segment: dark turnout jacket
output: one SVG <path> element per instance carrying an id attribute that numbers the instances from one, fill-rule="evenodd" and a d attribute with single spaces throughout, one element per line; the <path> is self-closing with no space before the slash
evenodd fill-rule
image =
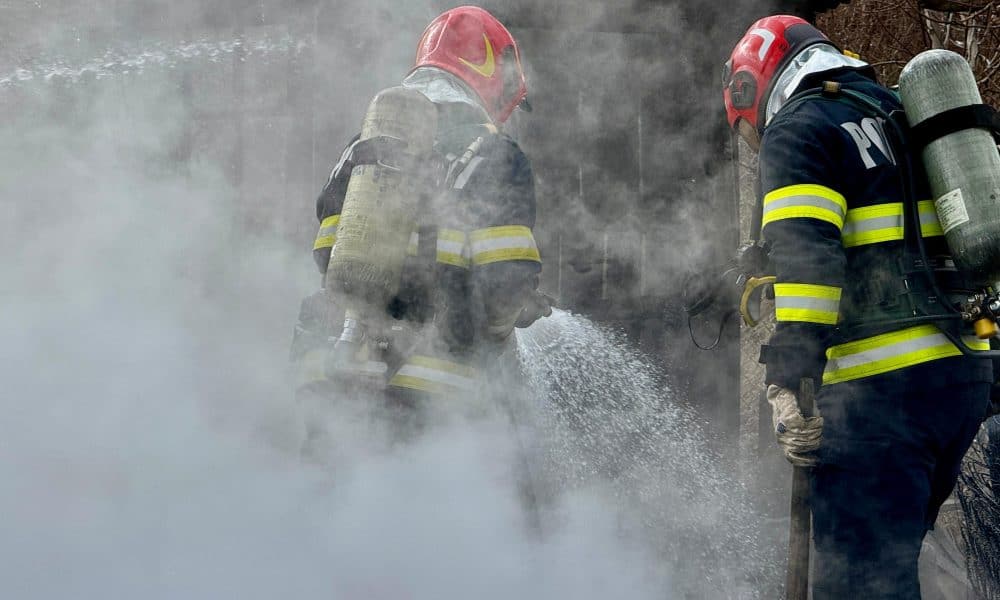
<path id="1" fill-rule="evenodd" d="M 435 166 L 441 173 L 433 178 L 441 182 L 418 216 L 419 225 L 412 235 L 398 297 L 387 310 L 396 318 L 425 322 L 434 320 L 453 351 L 462 352 L 488 333 L 490 325 L 505 315 L 516 314 L 527 296 L 535 291 L 542 262 L 532 232 L 535 222 L 535 198 L 533 173 L 529 160 L 514 140 L 491 125 L 445 118 L 436 138 Z M 317 217 L 321 224 L 314 245 L 314 257 L 322 273 L 326 270 L 350 176 L 350 146 L 342 157 L 317 200 Z M 475 142 L 475 153 L 458 161 Z"/>
<path id="2" fill-rule="evenodd" d="M 853 103 L 817 96 L 797 102 L 792 99 L 769 123 L 761 140 L 760 173 L 763 196 L 763 237 L 770 245 L 770 263 L 775 274 L 776 330 L 760 357 L 767 367 L 767 382 L 795 389 L 803 376 L 831 385 L 896 371 L 901 378 L 932 377 L 956 382 L 992 380 L 990 361 L 960 357 L 960 351 L 934 324 L 894 325 L 886 323 L 894 317 L 913 314 L 908 292 L 925 293 L 927 280 L 904 263 L 904 233 L 913 226 L 907 212 L 901 148 L 889 131 L 889 124 Z M 870 98 L 888 113 L 903 109 L 895 95 L 869 78 L 864 70 L 844 69 L 811 76 L 804 81 L 799 92 L 831 79 Z M 922 172 L 916 174 L 920 231 L 930 255 L 942 266 L 948 250 Z M 969 345 L 986 350 L 987 343 L 969 338 Z"/>

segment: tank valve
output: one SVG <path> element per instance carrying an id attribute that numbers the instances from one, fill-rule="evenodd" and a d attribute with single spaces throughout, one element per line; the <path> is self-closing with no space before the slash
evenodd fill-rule
<path id="1" fill-rule="evenodd" d="M 997 323 L 998 316 L 1000 316 L 1000 299 L 989 289 L 985 297 L 981 297 L 981 301 L 975 312 L 978 318 L 974 321 L 974 330 L 977 338 L 984 340 L 992 338 L 1000 335 L 1000 327 Z"/>

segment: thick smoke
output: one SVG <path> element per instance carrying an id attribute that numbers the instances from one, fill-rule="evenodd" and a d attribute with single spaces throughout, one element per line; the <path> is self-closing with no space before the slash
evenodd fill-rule
<path id="1" fill-rule="evenodd" d="M 237 225 L 241 207 L 216 165 L 197 166 L 180 176 L 167 155 L 185 118 L 172 89 L 159 76 L 148 74 L 124 92 L 116 78 L 61 88 L 18 88 L 32 103 L 3 133 L 4 179 L 11 203 L 4 229 L 4 420 L 2 581 L 6 596 L 25 598 L 83 596 L 163 598 L 272 597 L 542 597 L 565 592 L 597 598 L 624 587 L 645 598 L 660 586 L 650 560 L 614 537 L 615 524 L 597 497 L 577 496 L 567 528 L 541 545 L 527 534 L 511 473 L 509 438 L 488 423 L 476 428 L 444 428 L 424 442 L 393 450 L 355 451 L 353 465 L 333 472 L 297 461 L 297 413 L 282 379 L 288 327 L 307 276 L 296 253 L 268 235 L 249 235 Z"/>
<path id="2" fill-rule="evenodd" d="M 0 589 L 5 597 L 277 598 L 628 597 L 698 597 L 697 580 L 677 570 L 677 544 L 647 539 L 678 533 L 673 521 L 637 510 L 635 497 L 624 501 L 607 473 L 584 473 L 571 485 L 557 480 L 542 536 L 531 528 L 522 497 L 522 445 L 504 418 L 444 424 L 415 443 L 387 447 L 359 436 L 336 466 L 300 462 L 301 420 L 285 375 L 288 342 L 299 299 L 318 285 L 308 252 L 314 227 L 311 200 L 375 90 L 396 83 L 411 57 L 416 34 L 441 7 L 404 2 L 318 4 L 305 10 L 276 3 L 228 11 L 187 2 L 164 7 L 110 2 L 84 7 L 39 2 L 13 12 L 0 68 L 0 183 L 5 216 L 0 222 L 1 355 Z M 688 513 L 701 520 L 678 532 L 707 561 L 736 560 L 698 536 L 714 534 L 731 497 Z M 704 590 L 754 597 L 742 565 L 722 564 Z M 712 485 L 672 490 L 650 485 L 645 503 L 706 499 L 725 471 L 706 473 Z M 606 43 L 585 68 L 606 72 L 625 50 L 597 32 Z M 608 203 L 594 203 L 569 216 L 586 227 L 604 224 Z M 581 178 L 589 189 L 635 193 L 611 176 Z M 670 159 L 690 150 L 660 139 L 643 150 Z M 610 107 L 584 106 L 583 115 L 595 127 L 616 117 Z M 285 85 L 284 73 L 309 68 L 315 85 Z M 647 56 L 634 68 L 645 77 L 664 69 L 657 57 Z M 677 219 L 687 219 L 693 209 L 678 186 Z M 702 258 L 711 248 L 691 242 L 681 256 Z M 602 169 L 601 155 L 565 162 Z M 652 479 L 664 474 L 646 461 L 635 472 Z M 624 231 L 642 220 L 638 212 L 615 221 Z M 569 155 L 582 143 L 571 137 L 559 145 Z M 721 458 L 708 453 L 699 466 L 711 470 Z M 692 421 L 683 435 L 696 438 L 701 425 Z M 275 11 L 296 9 L 293 18 L 276 19 Z M 570 206 L 576 195 L 564 189 L 562 203 Z M 553 193 L 540 170 L 540 190 Z M 694 75 L 681 68 L 670 79 Z M 659 18 L 675 18 L 668 6 Z M 544 105 L 531 118 L 544 119 Z"/>

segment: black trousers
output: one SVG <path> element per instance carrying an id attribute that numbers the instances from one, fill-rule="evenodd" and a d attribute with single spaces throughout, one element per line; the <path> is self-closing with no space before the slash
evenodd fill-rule
<path id="1" fill-rule="evenodd" d="M 920 600 L 917 564 L 924 534 L 932 527 L 940 508 L 954 488 L 962 460 L 987 412 L 990 383 L 966 383 L 959 385 L 914 385 L 912 381 L 890 373 L 822 387 L 817 396 L 817 406 L 824 419 L 824 439 L 819 453 L 820 463 L 813 471 L 812 500 L 816 556 L 813 591 L 813 600 L 841 600 L 849 597 L 870 600 Z"/>

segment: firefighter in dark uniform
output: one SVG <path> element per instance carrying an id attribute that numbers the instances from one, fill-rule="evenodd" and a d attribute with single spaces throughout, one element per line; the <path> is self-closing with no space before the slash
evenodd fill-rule
<path id="1" fill-rule="evenodd" d="M 536 290 L 542 261 L 532 232 L 535 222 L 534 180 L 530 162 L 514 140 L 499 129 L 516 108 L 528 109 L 525 80 L 516 43 L 507 29 L 487 11 L 476 7 L 461 7 L 443 13 L 428 26 L 419 43 L 415 63 L 401 86 L 419 92 L 435 105 L 438 116 L 432 164 L 426 165 L 426 178 L 435 182 L 431 200 L 421 207 L 420 227 L 413 231 L 397 295 L 385 309 L 405 330 L 419 331 L 419 342 L 399 342 L 387 358 L 386 393 L 403 404 L 435 395 L 473 395 L 479 388 L 481 371 L 488 370 L 510 344 L 512 331 L 552 312 L 548 298 Z M 298 368 L 300 391 L 329 397 L 341 393 L 338 382 L 329 377 L 329 350 L 344 321 L 326 291 L 305 300 L 291 355 Z M 312 250 L 319 269 L 326 274 L 352 169 L 366 160 L 365 152 L 356 137 L 341 156 L 316 203 L 320 227 Z"/>
<path id="2" fill-rule="evenodd" d="M 913 263 L 907 248 L 908 203 L 918 202 L 920 232 L 940 287 L 960 291 L 963 284 L 948 260 L 942 229 L 928 194 L 908 199 L 900 154 L 907 151 L 878 114 L 838 92 L 852 89 L 888 113 L 902 109 L 894 94 L 876 82 L 873 70 L 858 58 L 843 54 L 818 30 L 795 16 L 773 16 L 754 23 L 735 48 L 725 70 L 724 97 L 729 123 L 759 155 L 763 233 L 775 282 L 776 329 L 761 354 L 777 440 L 793 465 L 812 467 L 812 505 L 816 554 L 813 590 L 814 599 L 919 599 L 917 562 L 923 538 L 955 484 L 961 461 L 988 411 L 992 371 L 991 361 L 965 357 L 934 323 L 906 323 L 915 294 L 928 293 L 927 270 Z M 816 381 L 818 417 L 804 418 L 795 397 L 803 377 Z M 976 350 L 989 349 L 988 343 L 971 337 L 966 342 Z M 825 84 L 828 94 L 808 92 Z"/>

